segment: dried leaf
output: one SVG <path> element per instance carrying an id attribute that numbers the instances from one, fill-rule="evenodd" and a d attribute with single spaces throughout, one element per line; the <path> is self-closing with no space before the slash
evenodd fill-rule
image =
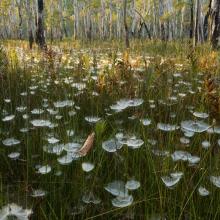
<path id="1" fill-rule="evenodd" d="M 95 135 L 94 131 L 93 133 L 90 134 L 87 138 L 84 144 L 78 152 L 79 154 L 83 156 L 87 155 L 87 154 L 91 149 L 93 146 Z"/>

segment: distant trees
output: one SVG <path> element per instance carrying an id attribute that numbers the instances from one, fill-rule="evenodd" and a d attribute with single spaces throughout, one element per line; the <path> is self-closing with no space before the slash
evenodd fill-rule
<path id="1" fill-rule="evenodd" d="M 193 35 L 194 32 L 194 1 L 192 0 L 190 0 L 189 4 L 190 8 L 190 30 L 189 35 L 190 33 L 190 39 L 194 39 L 193 38 L 194 33 Z"/>
<path id="2" fill-rule="evenodd" d="M 46 45 L 46 37 L 52 41 L 55 39 L 62 39 L 66 37 L 71 37 L 75 39 L 112 39 L 116 38 L 125 40 L 126 47 L 129 47 L 129 39 L 134 38 L 158 39 L 165 41 L 191 38 L 195 44 L 208 40 L 212 43 L 213 48 L 218 48 L 220 31 L 220 10 L 219 8 L 220 0 L 45 0 L 0 0 L 0 38 L 23 39 L 29 39 L 31 48 L 34 41 L 42 48 Z"/>

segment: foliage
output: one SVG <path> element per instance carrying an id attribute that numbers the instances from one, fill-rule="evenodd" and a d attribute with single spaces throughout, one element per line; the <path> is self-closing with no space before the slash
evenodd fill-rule
<path id="1" fill-rule="evenodd" d="M 169 121 L 174 124 L 178 124 L 187 117 L 194 118 L 191 111 L 193 104 L 195 112 L 200 110 L 212 114 L 212 118 L 218 123 L 219 111 L 219 93 L 218 83 L 219 55 L 215 52 L 210 52 L 209 45 L 199 46 L 192 50 L 188 42 L 167 42 L 131 41 L 131 50 L 125 50 L 123 45 L 120 41 L 103 42 L 87 42 L 67 40 L 60 43 L 54 42 L 46 51 L 41 51 L 35 48 L 30 52 L 27 42 L 13 41 L 5 41 L 0 54 L 0 62 L 4 61 L 2 70 L 6 78 L 1 84 L 0 89 L 2 93 L 0 105 L 3 113 L 16 114 L 16 121 L 11 122 L 0 122 L 1 129 L 0 138 L 3 140 L 12 134 L 24 141 L 21 146 L 13 148 L 2 146 L 0 150 L 1 157 L 0 164 L 1 169 L 0 186 L 0 207 L 12 200 L 19 203 L 26 202 L 34 209 L 34 218 L 44 219 L 84 219 L 88 218 L 113 219 L 121 219 L 131 217 L 139 219 L 150 218 L 152 213 L 171 219 L 211 219 L 215 215 L 219 218 L 218 207 L 220 198 L 218 189 L 210 184 L 208 180 L 210 173 L 219 174 L 219 159 L 218 134 L 213 135 L 206 133 L 190 138 L 190 145 L 180 144 L 181 130 L 167 134 L 158 130 L 156 123 Z M 62 143 L 66 144 L 70 141 L 79 141 L 84 142 L 91 131 L 95 132 L 95 142 L 93 150 L 83 157 L 66 166 L 57 163 L 57 155 L 52 155 L 45 152 L 41 149 L 48 144 L 46 139 L 55 133 Z M 113 198 L 105 193 L 103 187 L 114 179 L 119 179 L 126 181 L 135 177 L 142 183 L 140 189 L 133 193 L 134 199 L 132 206 L 125 208 L 113 208 L 110 202 Z M 113 137 L 125 127 L 127 132 L 138 134 L 145 142 L 142 148 L 135 150 L 124 147 L 119 151 L 109 154 L 103 151 L 102 146 L 103 142 Z M 171 152 L 177 148 L 182 151 L 190 151 L 203 159 L 193 166 L 184 161 L 175 164 L 170 156 L 162 158 L 152 154 L 154 148 L 162 151 L 167 150 Z M 34 116 L 29 112 L 34 108 L 39 107 L 46 111 L 38 117 L 42 119 L 48 115 L 49 106 L 54 110 L 58 111 L 57 115 L 50 115 L 49 120 L 59 127 L 38 129 L 31 127 L 30 121 Z M 124 97 L 130 98 L 140 97 L 145 100 L 144 105 L 137 108 L 129 108 L 122 112 L 112 113 L 108 107 Z M 180 183 L 173 189 L 166 188 L 160 177 L 174 171 L 184 171 L 184 176 Z M 82 197 L 88 190 L 103 199 L 100 205 L 82 203 Z M 36 171 L 36 167 L 40 164 L 51 164 L 54 172 L 41 176 Z M 75 106 L 59 109 L 54 107 L 54 101 L 74 100 Z M 48 193 L 45 198 L 30 198 L 33 189 L 44 188 Z M 84 116 L 89 114 L 98 115 L 103 119 L 95 124 L 86 124 Z M 197 193 L 198 186 L 203 184 L 209 187 L 210 197 L 202 197 Z M 82 171 L 81 164 L 89 161 L 95 164 L 94 170 L 88 174 Z M 23 157 L 17 160 L 12 160 L 6 156 L 17 148 Z M 73 82 L 80 82 L 87 85 L 84 90 L 79 91 L 72 87 Z M 147 127 L 140 124 L 140 119 L 147 117 L 152 120 L 152 127 Z M 205 140 L 210 140 L 214 145 L 207 150 L 201 149 L 201 143 Z M 20 113 L 15 109 L 20 106 L 28 106 L 24 113 Z M 181 95 L 178 103 L 170 102 L 171 98 L 177 97 Z M 66 131 L 75 130 L 74 136 L 67 136 Z M 20 132 L 23 127 L 31 129 L 26 133 Z M 24 120 L 23 115 L 30 113 L 30 117 Z M 77 115 L 69 116 L 73 111 L 77 111 Z M 157 141 L 156 145 L 152 145 L 152 138 Z M 7 103 L 10 97 L 11 103 Z M 211 120 L 210 124 L 214 126 Z"/>
<path id="2" fill-rule="evenodd" d="M 215 74 L 219 73 L 219 59 L 218 55 L 219 56 L 218 52 L 214 51 L 210 51 L 212 52 L 207 52 L 209 53 L 202 55 L 204 56 L 199 57 L 198 63 L 200 70 L 208 74 L 210 74 L 217 75 Z"/>

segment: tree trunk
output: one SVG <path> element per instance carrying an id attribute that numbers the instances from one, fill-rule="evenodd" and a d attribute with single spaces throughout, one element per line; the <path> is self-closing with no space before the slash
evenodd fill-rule
<path id="1" fill-rule="evenodd" d="M 185 7 L 183 7 L 181 11 L 181 18 L 180 31 L 180 39 L 183 39 L 184 27 L 184 17 Z"/>
<path id="2" fill-rule="evenodd" d="M 16 4 L 18 9 L 19 23 L 18 37 L 21 41 L 22 37 L 23 34 L 22 33 L 22 25 L 23 21 L 22 16 L 22 10 L 21 12 L 22 7 L 21 3 L 23 2 L 16 0 Z"/>
<path id="3" fill-rule="evenodd" d="M 121 9 L 120 11 L 117 7 L 116 11 L 117 9 L 117 29 L 116 34 L 117 32 L 116 36 L 117 38 L 121 38 L 121 22 L 120 24 L 121 18 Z"/>
<path id="4" fill-rule="evenodd" d="M 204 31 L 204 40 L 206 41 L 208 40 L 210 36 L 210 32 L 209 28 L 210 28 L 209 26 L 210 22 L 211 8 L 212 0 L 210 0 L 208 10 L 205 16 L 204 23 L 204 29 L 203 27 Z"/>
<path id="5" fill-rule="evenodd" d="M 109 26 L 109 38 L 112 39 L 113 33 L 112 34 L 113 30 L 113 14 L 112 16 L 113 12 L 112 14 L 113 9 L 112 4 L 112 0 L 109 2 L 110 13 Z"/>
<path id="6" fill-rule="evenodd" d="M 79 36 L 79 5 L 78 0 L 73 0 L 74 8 L 74 39 L 77 39 Z"/>
<path id="7" fill-rule="evenodd" d="M 211 19 L 211 42 L 213 49 L 215 49 L 219 48 L 220 44 L 220 1 L 218 0 L 212 0 L 211 5 L 210 15 Z"/>
<path id="8" fill-rule="evenodd" d="M 63 16 L 63 7 L 62 0 L 59 0 L 58 11 L 59 11 L 60 23 L 59 22 L 60 29 L 60 31 L 59 38 L 61 42 L 63 40 L 64 28 L 63 23 L 64 25 L 63 19 L 64 21 Z"/>
<path id="9" fill-rule="evenodd" d="M 199 7 L 200 1 L 198 0 L 196 0 L 195 11 L 195 16 L 194 31 L 193 44 L 194 48 L 196 46 L 198 41 L 199 41 Z"/>
<path id="10" fill-rule="evenodd" d="M 33 32 L 32 27 L 32 16 L 30 4 L 30 0 L 26 0 L 26 4 L 28 17 L 28 33 L 29 43 L 30 49 L 32 49 L 34 40 Z"/>
<path id="11" fill-rule="evenodd" d="M 164 2 L 161 0 L 159 2 L 159 10 L 160 24 L 160 36 L 162 41 L 165 41 L 166 39 L 165 24 L 165 22 L 161 18 L 164 14 Z"/>
<path id="12" fill-rule="evenodd" d="M 190 5 L 190 39 L 193 39 L 194 33 L 194 5 L 193 0 L 191 0 Z"/>
<path id="13" fill-rule="evenodd" d="M 125 35 L 125 39 L 126 47 L 129 48 L 130 47 L 129 36 L 129 32 L 127 22 L 127 0 L 124 0 L 124 21 Z"/>
<path id="14" fill-rule="evenodd" d="M 195 21 L 194 42 L 194 47 L 198 42 L 200 43 L 204 42 L 203 25 L 202 19 L 201 2 L 202 1 L 198 0 L 196 2 L 195 12 L 196 14 L 195 19 L 196 17 Z"/>
<path id="15" fill-rule="evenodd" d="M 36 38 L 36 42 L 39 46 L 42 49 L 46 47 L 46 44 L 44 32 L 44 18 L 43 14 L 44 8 L 44 4 L 43 0 L 38 0 L 38 14 L 37 23 Z"/>
<path id="16" fill-rule="evenodd" d="M 105 1 L 103 0 L 101 0 L 101 39 L 105 39 L 106 35 L 105 37 L 105 22 L 106 18 L 105 9 Z"/>

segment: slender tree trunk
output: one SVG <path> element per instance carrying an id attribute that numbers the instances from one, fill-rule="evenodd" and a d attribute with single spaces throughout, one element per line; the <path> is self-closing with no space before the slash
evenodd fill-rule
<path id="1" fill-rule="evenodd" d="M 208 11 L 207 12 L 204 19 L 204 29 L 203 27 L 204 33 L 204 40 L 207 41 L 209 39 L 210 35 L 210 28 L 209 30 L 210 26 L 210 20 L 211 10 L 212 0 L 210 0 L 209 3 Z"/>
<path id="2" fill-rule="evenodd" d="M 135 1 L 133 0 L 132 3 L 132 17 L 133 21 L 132 19 L 131 29 L 131 33 L 134 38 L 136 35 L 136 29 L 138 28 L 136 28 L 138 21 L 139 20 L 141 20 L 137 17 L 136 13 L 136 9 L 134 8 L 136 8 Z"/>
<path id="3" fill-rule="evenodd" d="M 166 40 L 165 25 L 163 20 L 161 20 L 160 23 L 160 32 L 161 40 L 164 41 Z M 164 4 L 163 0 L 159 0 L 159 17 L 161 18 L 163 16 L 164 12 Z"/>
<path id="4" fill-rule="evenodd" d="M 34 41 L 33 31 L 32 26 L 32 15 L 30 3 L 30 0 L 26 0 L 26 4 L 28 17 L 28 31 L 29 45 L 30 49 L 32 49 Z"/>
<path id="5" fill-rule="evenodd" d="M 22 7 L 21 3 L 23 2 L 16 0 L 16 4 L 18 9 L 19 23 L 18 38 L 21 39 L 22 39 L 22 34 L 23 36 L 22 29 L 22 25 L 23 21 L 21 7 Z"/>
<path id="6" fill-rule="evenodd" d="M 79 5 L 78 0 L 73 0 L 74 8 L 74 39 L 77 39 L 79 36 Z"/>
<path id="7" fill-rule="evenodd" d="M 112 0 L 109 2 L 110 13 L 109 17 L 110 15 L 109 22 L 109 38 L 112 39 L 113 33 L 112 34 L 113 30 L 113 21 L 112 17 L 113 19 L 112 12 L 113 11 L 112 8 L 113 8 L 112 5 Z"/>
<path id="8" fill-rule="evenodd" d="M 44 10 L 44 4 L 43 0 L 38 0 L 38 14 L 37 23 L 36 38 L 36 42 L 39 46 L 42 49 L 46 47 L 46 44 L 44 30 L 44 18 L 43 14 Z"/>
<path id="9" fill-rule="evenodd" d="M 116 11 L 117 9 L 117 32 L 116 36 L 117 38 L 121 38 L 121 27 L 120 23 L 121 17 L 121 9 L 120 11 L 117 7 Z"/>
<path id="10" fill-rule="evenodd" d="M 200 1 L 198 0 L 196 0 L 195 11 L 194 31 L 193 44 L 194 48 L 196 46 L 198 42 L 200 37 L 199 34 L 199 9 Z"/>
<path id="11" fill-rule="evenodd" d="M 127 0 L 124 0 L 124 21 L 125 35 L 125 43 L 127 48 L 131 47 L 130 46 L 129 37 L 129 32 L 127 22 Z"/>
<path id="12" fill-rule="evenodd" d="M 59 0 L 58 10 L 59 10 L 60 24 L 59 23 L 60 27 L 60 37 L 59 35 L 60 41 L 63 39 L 64 26 L 63 28 L 63 5 L 62 0 Z"/>
<path id="13" fill-rule="evenodd" d="M 105 22 L 106 18 L 105 9 L 105 1 L 103 0 L 101 0 L 101 39 L 105 39 Z"/>
<path id="14" fill-rule="evenodd" d="M 218 0 L 213 0 L 211 4 L 211 39 L 212 47 L 215 49 L 219 47 L 220 45 L 220 1 Z"/>
<path id="15" fill-rule="evenodd" d="M 62 21 L 63 31 L 66 38 L 68 37 L 68 32 L 65 19 L 63 15 L 63 11 L 67 10 L 66 9 L 66 1 L 64 1 L 64 3 L 62 7 Z"/>
<path id="16" fill-rule="evenodd" d="M 191 0 L 190 5 L 190 39 L 193 39 L 194 33 L 194 5 L 193 0 Z"/>
<path id="17" fill-rule="evenodd" d="M 181 21 L 180 34 L 180 39 L 183 39 L 184 27 L 184 17 L 185 7 L 183 7 L 181 11 Z"/>
<path id="18" fill-rule="evenodd" d="M 90 42 L 92 39 L 92 27 L 91 14 L 91 10 L 89 10 L 89 12 L 87 14 L 86 20 L 87 30 L 86 28 L 87 33 L 87 37 L 89 40 Z"/>

